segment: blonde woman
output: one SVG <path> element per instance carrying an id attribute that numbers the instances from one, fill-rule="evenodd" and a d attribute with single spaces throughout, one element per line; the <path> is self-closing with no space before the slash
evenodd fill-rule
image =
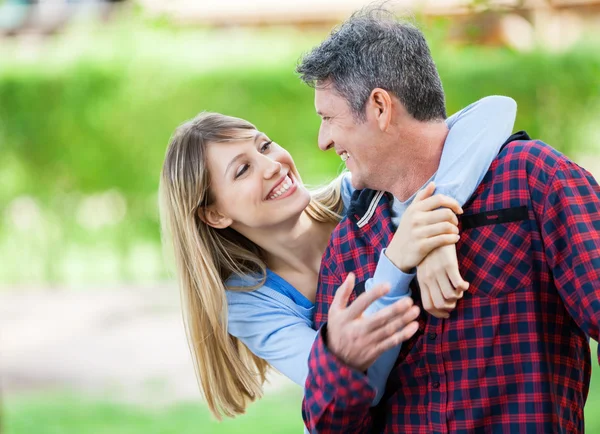
<path id="1" fill-rule="evenodd" d="M 346 212 L 353 191 L 349 174 L 344 173 L 325 188 L 311 192 L 305 188 L 290 154 L 245 120 L 212 113 L 203 113 L 177 129 L 168 147 L 161 176 L 161 212 L 164 235 L 170 235 L 168 245 L 174 252 L 188 338 L 200 386 L 210 409 L 217 418 L 242 414 L 248 404 L 261 396 L 267 368 L 271 365 L 302 387 L 306 376 L 308 354 L 317 332 L 312 329 L 312 313 L 321 258 L 333 229 Z M 348 308 L 364 315 L 375 341 L 377 358 L 366 373 L 379 392 L 374 404 L 379 400 L 401 342 L 416 331 L 418 308 L 412 305 L 408 285 L 415 274 L 406 274 L 393 264 L 403 263 L 403 269 L 417 266 L 427 254 L 438 247 L 457 243 L 456 214 L 475 190 L 501 146 L 512 130 L 516 114 L 516 103 L 507 97 L 487 97 L 447 119 L 450 130 L 435 180 L 439 191 L 448 185 L 451 198 L 440 194 L 433 196 L 433 184 L 423 190 L 405 213 L 393 217 L 400 223 L 393 241 L 381 257 L 372 278 L 365 285 L 366 291 Z M 420 230 L 408 230 L 401 220 L 420 219 L 428 223 Z M 454 164 L 458 154 L 469 155 L 470 163 L 457 168 Z M 337 302 L 343 304 L 351 282 L 347 282 Z M 482 137 L 480 125 L 488 125 Z"/>

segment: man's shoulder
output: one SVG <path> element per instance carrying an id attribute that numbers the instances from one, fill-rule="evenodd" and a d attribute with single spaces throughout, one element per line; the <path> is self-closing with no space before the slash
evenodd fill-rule
<path id="1" fill-rule="evenodd" d="M 519 169 L 531 170 L 534 168 L 541 168 L 552 169 L 556 167 L 558 163 L 567 160 L 566 156 L 548 144 L 540 140 L 531 139 L 529 140 L 516 140 L 508 143 L 501 151 L 498 156 L 497 161 L 504 164 L 516 161 L 525 162 L 525 165 L 512 165 L 513 169 Z"/>

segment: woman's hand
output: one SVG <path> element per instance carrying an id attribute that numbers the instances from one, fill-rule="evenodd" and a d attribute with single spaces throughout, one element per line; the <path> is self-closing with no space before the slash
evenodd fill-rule
<path id="1" fill-rule="evenodd" d="M 443 246 L 453 245 L 459 240 L 458 229 L 458 220 L 455 214 L 462 214 L 462 209 L 456 200 L 441 194 L 432 196 L 436 186 L 432 182 L 417 194 L 412 204 L 408 207 L 401 220 L 398 228 L 385 252 L 390 261 L 403 272 L 408 273 L 419 264 L 433 250 Z"/>
<path id="2" fill-rule="evenodd" d="M 459 271 L 456 249 L 454 245 L 447 245 L 434 250 L 417 266 L 417 277 L 419 284 L 423 308 L 432 315 L 438 318 L 448 318 L 450 313 L 456 306 L 457 301 L 462 298 L 464 293 L 469 288 L 469 283 L 464 281 Z"/>

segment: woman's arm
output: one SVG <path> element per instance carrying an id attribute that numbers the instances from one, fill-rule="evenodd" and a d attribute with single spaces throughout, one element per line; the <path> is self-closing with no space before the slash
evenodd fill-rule
<path id="1" fill-rule="evenodd" d="M 291 308 L 267 297 L 260 291 L 265 291 L 264 287 L 259 290 L 247 292 L 239 292 L 227 291 L 228 305 L 228 332 L 242 341 L 254 354 L 270 363 L 276 369 L 295 383 L 303 387 L 308 371 L 308 356 L 317 333 L 312 327 L 310 320 L 294 313 Z"/>
<path id="2" fill-rule="evenodd" d="M 434 178 L 437 186 L 436 192 L 450 196 L 457 200 L 463 206 L 475 191 L 488 171 L 492 161 L 496 158 L 501 147 L 511 134 L 515 123 L 517 108 L 516 102 L 511 98 L 503 96 L 488 96 L 474 103 L 450 117 L 447 122 L 450 129 L 445 143 L 437 173 Z"/>

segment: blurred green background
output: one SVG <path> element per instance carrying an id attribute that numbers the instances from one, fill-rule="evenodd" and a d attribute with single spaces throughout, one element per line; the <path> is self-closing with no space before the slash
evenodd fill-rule
<path id="1" fill-rule="evenodd" d="M 319 184 L 331 179 L 342 168 L 338 156 L 320 153 L 315 144 L 319 121 L 313 109 L 313 91 L 298 80 L 293 71 L 300 54 L 323 39 L 327 29 L 269 26 L 220 28 L 175 26 L 163 19 L 146 19 L 135 13 L 106 23 L 78 25 L 44 40 L 0 38 L 0 299 L 6 302 L 0 308 L 16 331 L 21 318 L 8 302 L 55 312 L 45 324 L 51 328 L 60 314 L 47 303 L 54 295 L 80 297 L 135 288 L 127 293 L 156 294 L 165 286 L 171 297 L 176 291 L 161 252 L 157 197 L 158 177 L 167 143 L 175 127 L 204 109 L 246 118 L 291 152 L 306 183 Z M 595 34 L 587 35 L 564 51 L 552 51 L 541 48 L 522 52 L 498 46 L 448 43 L 449 27 L 444 19 L 429 20 L 425 29 L 446 90 L 449 114 L 490 93 L 509 95 L 517 101 L 519 109 L 515 130 L 523 129 L 561 150 L 600 177 L 600 42 Z M 124 398 L 113 384 L 101 393 L 87 393 L 92 387 L 78 387 L 77 381 L 63 383 L 61 377 L 44 380 L 42 367 L 59 361 L 46 349 L 38 360 L 30 360 L 33 380 L 23 378 L 22 359 L 8 357 L 2 416 L 6 433 L 176 433 L 301 432 L 300 391 L 287 386 L 271 392 L 244 417 L 217 425 L 196 397 L 164 401 L 158 399 L 165 387 L 156 384 L 146 388 L 144 400 Z M 594 356 L 594 377 L 586 409 L 587 433 L 600 432 L 600 375 Z M 43 326 L 23 335 L 22 340 L 43 336 Z M 72 331 L 83 324 L 76 322 L 64 326 Z M 195 388 L 193 373 L 186 370 L 191 387 Z M 161 311 L 157 303 L 146 310 Z"/>

